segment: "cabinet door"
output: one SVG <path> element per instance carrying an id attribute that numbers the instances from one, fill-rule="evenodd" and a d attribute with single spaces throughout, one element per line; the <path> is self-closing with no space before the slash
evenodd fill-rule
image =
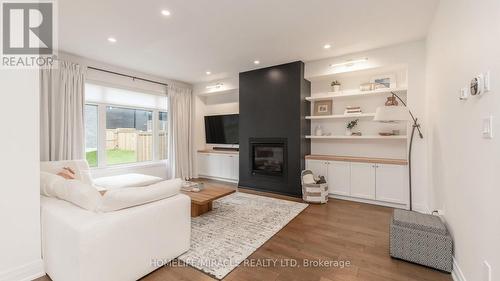
<path id="1" fill-rule="evenodd" d="M 350 196 L 367 199 L 375 199 L 375 164 L 361 163 L 351 163 L 351 183 Z"/>
<path id="2" fill-rule="evenodd" d="M 209 159 L 209 155 L 200 153 L 198 155 L 198 174 L 201 175 L 207 176 L 208 175 Z"/>
<path id="3" fill-rule="evenodd" d="M 208 157 L 208 167 L 207 169 L 208 171 L 207 175 L 213 177 L 222 177 L 223 175 L 222 168 L 223 164 L 223 160 L 221 156 L 216 154 L 209 154 Z"/>
<path id="4" fill-rule="evenodd" d="M 351 166 L 349 162 L 344 162 L 330 161 L 328 164 L 328 171 L 327 173 L 328 177 L 327 179 L 329 187 L 329 193 L 339 195 L 348 196 L 350 195 L 351 175 Z"/>
<path id="5" fill-rule="evenodd" d="M 306 168 L 307 170 L 311 170 L 314 174 L 316 176 L 325 176 L 326 179 L 327 177 L 327 163 L 326 161 L 316 160 L 306 160 Z"/>
<path id="6" fill-rule="evenodd" d="M 231 179 L 236 180 L 236 181 L 239 180 L 239 156 L 237 155 L 233 156 L 232 157 L 232 170 Z"/>
<path id="7" fill-rule="evenodd" d="M 216 155 L 219 157 L 220 161 L 218 175 L 217 177 L 228 179 L 230 179 L 233 173 L 233 169 L 232 165 L 233 163 L 232 159 L 232 155 L 226 155 L 220 154 L 222 155 Z"/>
<path id="8" fill-rule="evenodd" d="M 409 204 L 408 193 L 408 167 L 406 166 L 399 165 L 377 164 L 376 173 L 376 199 L 382 201 L 401 204 Z"/>

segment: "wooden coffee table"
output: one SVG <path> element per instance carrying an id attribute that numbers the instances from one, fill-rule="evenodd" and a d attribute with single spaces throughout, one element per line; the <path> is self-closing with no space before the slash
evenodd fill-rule
<path id="1" fill-rule="evenodd" d="M 228 195 L 235 192 L 237 190 L 230 188 L 221 187 L 207 186 L 205 184 L 205 188 L 199 192 L 191 192 L 183 191 L 181 192 L 187 195 L 191 198 L 191 217 L 196 217 L 201 215 L 212 210 L 212 202 L 217 199 Z"/>

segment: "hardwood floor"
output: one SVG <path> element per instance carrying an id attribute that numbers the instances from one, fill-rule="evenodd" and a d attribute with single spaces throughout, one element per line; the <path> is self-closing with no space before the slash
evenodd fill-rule
<path id="1" fill-rule="evenodd" d="M 279 266 L 259 266 L 253 267 L 241 265 L 224 278 L 224 281 L 266 280 L 277 281 L 306 281 L 310 280 L 325 281 L 452 281 L 451 275 L 425 267 L 390 258 L 389 253 L 389 225 L 392 209 L 378 206 L 339 200 L 331 200 L 325 205 L 311 205 L 256 251 L 247 259 L 255 262 L 276 259 L 285 261 L 289 259 L 296 260 L 301 267 Z M 179 267 L 166 266 L 141 279 L 143 281 L 185 280 L 193 281 L 217 280 L 189 266 Z M 335 267 L 302 267 L 304 260 L 315 261 L 321 260 L 325 261 L 338 260 L 349 261 L 351 265 L 343 268 Z M 207 185 L 234 186 L 229 184 L 206 180 L 202 180 Z M 49 281 L 49 277 L 42 277 L 36 281 Z M 267 194 L 274 197 L 285 198 L 287 197 Z M 249 191 L 240 189 L 241 193 Z"/>

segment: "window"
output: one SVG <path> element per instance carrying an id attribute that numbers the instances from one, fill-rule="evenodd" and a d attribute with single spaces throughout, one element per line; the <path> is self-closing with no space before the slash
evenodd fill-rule
<path id="1" fill-rule="evenodd" d="M 90 167 L 96 167 L 98 162 L 97 163 L 98 128 L 98 105 L 85 105 L 85 136 L 86 158 Z"/>
<path id="2" fill-rule="evenodd" d="M 167 112 L 159 112 L 159 129 L 158 133 L 159 135 L 158 139 L 159 147 L 157 151 L 158 151 L 158 159 L 162 160 L 168 158 L 168 117 Z"/>
<path id="3" fill-rule="evenodd" d="M 124 164 L 128 163 L 150 161 L 153 159 L 153 150 L 152 111 L 106 106 L 106 159 L 108 165 Z"/>
<path id="4" fill-rule="evenodd" d="M 168 145 L 167 131 L 168 125 L 167 101 L 166 96 L 126 90 L 91 84 L 86 84 L 85 129 L 86 157 L 91 167 L 101 167 L 167 159 Z"/>

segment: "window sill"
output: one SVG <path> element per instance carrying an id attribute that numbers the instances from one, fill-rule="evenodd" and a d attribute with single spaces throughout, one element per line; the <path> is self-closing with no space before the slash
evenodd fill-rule
<path id="1" fill-rule="evenodd" d="M 159 160 L 155 161 L 142 162 L 134 163 L 120 164 L 101 167 L 91 167 L 90 169 L 91 171 L 110 170 L 117 170 L 131 168 L 140 168 L 151 167 L 166 166 L 168 162 L 168 160 Z"/>

